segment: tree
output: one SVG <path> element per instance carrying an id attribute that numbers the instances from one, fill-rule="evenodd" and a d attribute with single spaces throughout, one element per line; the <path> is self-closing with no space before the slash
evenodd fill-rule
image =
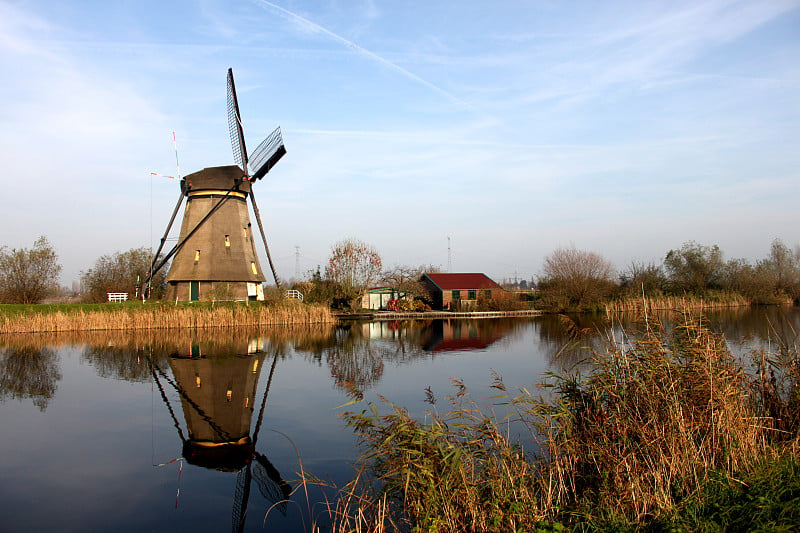
<path id="1" fill-rule="evenodd" d="M 800 262 L 796 254 L 791 251 L 781 240 L 775 239 L 771 244 L 769 256 L 765 260 L 758 262 L 757 269 L 763 271 L 764 275 L 769 281 L 773 288 L 776 297 L 787 296 L 797 299 L 800 295 Z"/>
<path id="2" fill-rule="evenodd" d="M 613 265 L 601 256 L 595 253 L 577 249 L 573 247 L 556 249 L 544 262 L 543 273 L 539 280 L 539 286 L 544 296 L 554 306 L 564 308 L 586 308 L 594 306 L 612 294 L 616 287 L 615 280 L 616 274 Z"/>
<path id="3" fill-rule="evenodd" d="M 380 282 L 396 290 L 402 295 L 409 296 L 415 299 L 427 299 L 428 295 L 426 288 L 420 281 L 423 274 L 440 271 L 439 267 L 431 265 L 421 265 L 417 267 L 413 267 L 405 265 L 396 265 L 382 273 Z"/>
<path id="4" fill-rule="evenodd" d="M 112 255 L 104 255 L 97 259 L 93 267 L 86 271 L 82 272 L 81 277 L 85 287 L 84 300 L 91 302 L 99 302 L 106 301 L 108 292 L 127 292 L 130 298 L 135 297 L 137 284 L 143 283 L 149 272 L 151 264 L 151 252 L 145 247 L 133 248 L 125 252 L 117 252 Z M 166 286 L 166 267 L 155 275 L 151 283 L 151 291 L 150 298 L 157 299 L 163 296 Z"/>
<path id="5" fill-rule="evenodd" d="M 382 267 L 381 257 L 373 246 L 355 239 L 346 239 L 334 245 L 326 270 L 326 278 L 339 284 L 343 291 L 343 297 L 353 300 L 359 297 L 373 284 L 378 280 Z"/>
<path id="6" fill-rule="evenodd" d="M 662 266 L 652 263 L 647 264 L 633 261 L 624 272 L 620 274 L 620 281 L 621 287 L 626 294 L 632 296 L 641 297 L 643 292 L 646 296 L 653 297 L 662 295 L 667 283 Z"/>
<path id="7" fill-rule="evenodd" d="M 683 244 L 679 250 L 670 250 L 665 256 L 664 265 L 668 275 L 669 284 L 673 291 L 680 292 L 686 291 L 700 294 L 707 290 L 721 287 L 724 270 L 723 254 L 717 245 L 709 246 L 700 245 L 692 240 Z"/>
<path id="8" fill-rule="evenodd" d="M 32 249 L 8 249 L 4 247 L 0 248 L 0 301 L 8 303 L 21 303 L 25 304 L 38 303 L 52 290 L 58 286 L 58 277 L 62 268 L 58 262 L 57 254 L 45 237 L 43 236 L 36 240 Z"/>

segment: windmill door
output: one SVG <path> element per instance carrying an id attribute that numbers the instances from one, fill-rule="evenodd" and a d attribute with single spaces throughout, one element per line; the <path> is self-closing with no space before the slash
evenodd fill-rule
<path id="1" fill-rule="evenodd" d="M 199 281 L 191 281 L 190 284 L 190 300 L 193 301 L 198 301 L 199 299 Z"/>

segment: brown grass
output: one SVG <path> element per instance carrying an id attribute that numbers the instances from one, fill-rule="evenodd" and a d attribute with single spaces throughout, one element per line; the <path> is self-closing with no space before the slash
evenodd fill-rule
<path id="1" fill-rule="evenodd" d="M 705 296 L 692 295 L 674 296 L 663 295 L 655 297 L 632 297 L 611 301 L 605 305 L 607 314 L 626 313 L 636 313 L 641 314 L 645 312 L 664 311 L 671 311 L 677 309 L 692 309 L 696 310 L 734 307 L 751 306 L 751 301 L 738 293 L 730 292 L 721 292 L 719 293 L 711 293 Z"/>
<path id="2" fill-rule="evenodd" d="M 245 304 L 205 305 L 176 307 L 168 305 L 150 306 L 120 306 L 119 310 L 83 310 L 79 308 L 74 310 L 49 312 L 45 311 L 10 314 L 0 314 L 0 334 L 40 332 L 70 332 L 148 330 L 178 328 L 182 329 L 233 328 L 296 324 L 333 323 L 337 320 L 325 306 L 286 303 L 282 305 Z"/>
<path id="3" fill-rule="evenodd" d="M 191 329 L 111 330 L 69 331 L 56 331 L 33 333 L 11 333 L 0 336 L 0 346 L 17 348 L 49 346 L 54 347 L 83 345 L 92 348 L 111 348 L 130 351 L 145 345 L 155 350 L 172 348 L 189 344 L 202 344 L 210 353 L 214 353 L 216 345 L 225 346 L 246 344 L 253 339 L 265 339 L 274 345 L 303 344 L 315 339 L 327 340 L 331 335 L 332 323 L 310 323 L 308 324 L 290 324 L 277 327 L 254 327 L 232 328 L 221 335 L 217 329 L 207 328 Z"/>
<path id="4" fill-rule="evenodd" d="M 341 499 L 328 507 L 335 531 L 528 531 L 579 515 L 589 522 L 611 516 L 636 525 L 669 515 L 701 491 L 713 475 L 734 481 L 765 458 L 798 454 L 800 409 L 800 364 L 796 344 L 781 354 L 754 353 L 755 373 L 730 354 L 723 337 L 710 331 L 701 317 L 682 312 L 676 327 L 668 330 L 652 319 L 642 321 L 638 330 L 594 353 L 594 368 L 586 378 L 576 374 L 555 375 L 547 383 L 551 396 L 535 396 L 525 390 L 511 396 L 500 378 L 495 377 L 493 405 L 473 400 L 459 381 L 448 413 L 428 412 L 425 423 L 413 419 L 406 411 L 387 402 L 388 412 L 383 412 L 374 404 L 343 416 L 367 446 L 354 481 L 343 489 Z M 506 424 L 534 436 L 539 452 L 528 453 L 510 436 Z M 501 407 L 512 414 L 503 419 L 493 413 Z M 364 525 L 365 517 L 372 517 L 371 525 Z"/>

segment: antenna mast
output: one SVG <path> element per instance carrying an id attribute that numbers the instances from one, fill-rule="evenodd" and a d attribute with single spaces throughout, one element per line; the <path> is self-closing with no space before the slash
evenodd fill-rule
<path id="1" fill-rule="evenodd" d="M 448 234 L 447 238 L 448 248 L 447 246 L 448 254 L 448 272 L 452 273 L 452 266 L 451 245 L 451 238 Z"/>

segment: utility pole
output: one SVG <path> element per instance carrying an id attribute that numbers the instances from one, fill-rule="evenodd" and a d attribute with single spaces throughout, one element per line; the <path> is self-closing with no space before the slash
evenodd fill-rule
<path id="1" fill-rule="evenodd" d="M 451 238 L 448 234 L 447 238 L 448 248 L 447 246 L 448 254 L 448 272 L 452 273 L 452 266 L 451 245 Z"/>
<path id="2" fill-rule="evenodd" d="M 300 248 L 299 246 L 295 246 L 296 265 L 295 272 L 295 278 L 298 282 L 300 278 L 299 279 L 300 273 L 299 275 L 300 267 Z"/>

